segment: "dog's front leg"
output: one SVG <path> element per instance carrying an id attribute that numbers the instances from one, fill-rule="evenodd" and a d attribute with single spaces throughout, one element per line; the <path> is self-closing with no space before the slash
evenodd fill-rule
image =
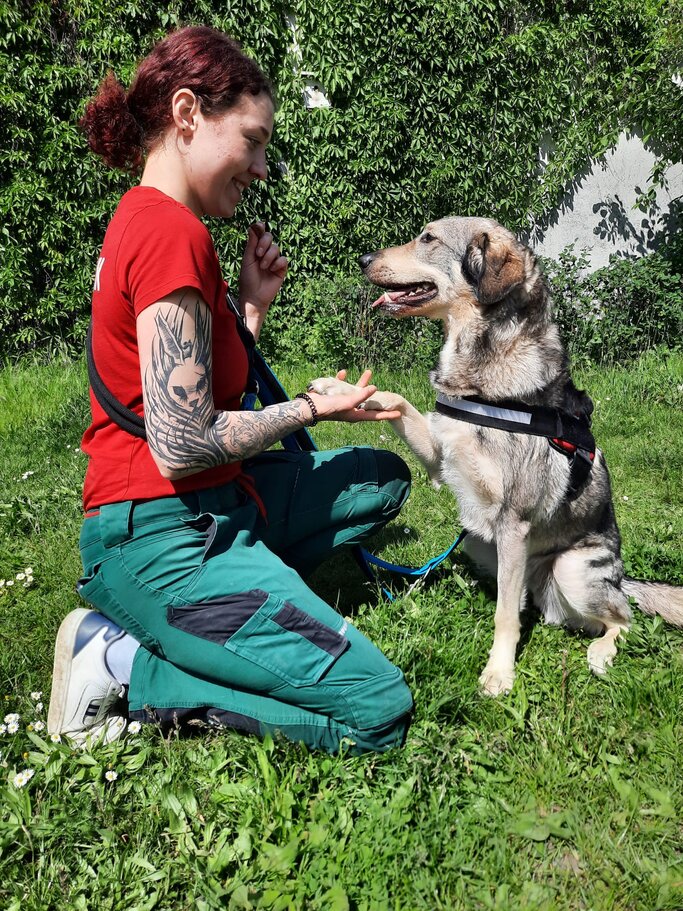
<path id="1" fill-rule="evenodd" d="M 480 684 L 487 695 L 496 696 L 511 690 L 515 675 L 515 654 L 520 635 L 520 613 L 525 595 L 525 578 L 528 548 L 529 524 L 510 517 L 501 524 L 496 536 L 496 543 L 498 558 L 497 581 L 498 589 L 495 619 L 494 639 L 487 663 L 479 679 Z"/>
<path id="2" fill-rule="evenodd" d="M 432 482 L 437 486 L 440 482 L 439 471 L 441 459 L 441 454 L 432 437 L 426 418 L 409 402 L 399 394 L 378 390 L 372 397 L 363 403 L 362 407 L 367 410 L 390 411 L 398 410 L 402 417 L 389 422 L 393 430 L 410 448 L 426 469 Z M 321 395 L 346 394 L 357 391 L 357 387 L 332 377 L 323 377 L 311 381 L 307 388 Z"/>
<path id="3" fill-rule="evenodd" d="M 406 444 L 426 469 L 434 486 L 439 487 L 441 483 L 440 467 L 441 463 L 441 451 L 431 433 L 427 419 L 409 402 L 401 397 L 401 402 L 392 405 L 401 412 L 401 417 L 390 422 L 392 429 Z"/>

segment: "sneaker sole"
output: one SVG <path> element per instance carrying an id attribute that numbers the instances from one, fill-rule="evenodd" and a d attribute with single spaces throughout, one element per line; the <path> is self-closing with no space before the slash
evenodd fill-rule
<path id="1" fill-rule="evenodd" d="M 61 734 L 64 722 L 64 715 L 68 690 L 70 681 L 74 647 L 78 630 L 82 621 L 91 611 L 84 608 L 77 608 L 68 614 L 61 624 L 56 637 L 51 696 L 48 713 L 47 728 L 49 734 Z"/>

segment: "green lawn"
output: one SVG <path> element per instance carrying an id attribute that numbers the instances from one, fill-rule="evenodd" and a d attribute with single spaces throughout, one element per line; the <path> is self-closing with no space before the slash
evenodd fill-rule
<path id="1" fill-rule="evenodd" d="M 638 615 L 609 675 L 599 680 L 587 670 L 585 638 L 530 622 L 519 657 L 515 691 L 500 700 L 483 699 L 476 687 L 491 641 L 494 602 L 459 559 L 427 586 L 409 592 L 399 583 L 395 602 L 387 603 L 346 556 L 316 574 L 312 584 L 404 668 L 416 700 L 416 718 L 403 751 L 358 758 L 310 754 L 297 745 L 259 741 L 230 733 L 163 738 L 151 728 L 88 754 L 49 741 L 39 723 L 46 719 L 54 636 L 62 616 L 80 603 L 73 587 L 80 568 L 77 546 L 84 457 L 78 449 L 88 410 L 83 364 L 8 367 L 0 372 L 0 601 L 0 692 L 5 714 L 18 713 L 17 732 L 0 734 L 0 907 L 3 911 L 188 909 L 320 909 L 326 911 L 474 909 L 679 911 L 683 906 L 683 633 Z M 597 402 L 593 428 L 610 466 L 628 573 L 683 585 L 683 356 L 647 355 L 628 369 L 594 370 L 577 377 Z M 392 561 L 418 565 L 450 544 L 458 528 L 457 509 L 448 490 L 435 491 L 388 427 L 322 424 L 314 431 L 320 448 L 358 442 L 394 448 L 408 458 L 414 473 L 413 493 L 400 519 L 373 542 L 373 551 Z M 377 372 L 378 384 L 404 392 L 422 409 L 433 399 L 424 376 Z M 291 392 L 302 389 L 310 373 L 282 368 L 279 375 Z M 24 768 L 35 773 L 22 788 L 13 781 Z"/>

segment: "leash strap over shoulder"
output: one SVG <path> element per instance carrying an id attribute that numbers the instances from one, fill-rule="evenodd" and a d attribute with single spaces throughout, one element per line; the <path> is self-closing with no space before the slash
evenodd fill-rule
<path id="1" fill-rule="evenodd" d="M 95 364 L 92 345 L 92 320 L 88 328 L 86 339 L 86 356 L 89 381 L 96 399 L 110 419 L 128 433 L 146 441 L 147 437 L 143 418 L 122 404 L 110 391 L 102 379 Z"/>
<path id="2" fill-rule="evenodd" d="M 451 418 L 508 432 L 528 434 L 547 438 L 551 446 L 569 459 L 571 469 L 569 492 L 570 500 L 576 496 L 589 477 L 595 455 L 596 445 L 587 419 L 582 419 L 561 410 L 544 406 L 530 405 L 514 400 L 488 401 L 476 396 L 457 398 L 438 393 L 434 410 Z"/>

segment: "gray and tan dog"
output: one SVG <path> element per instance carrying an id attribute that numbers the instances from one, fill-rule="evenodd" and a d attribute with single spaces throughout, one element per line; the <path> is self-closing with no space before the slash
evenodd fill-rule
<path id="1" fill-rule="evenodd" d="M 461 523 L 468 529 L 467 552 L 481 567 L 496 577 L 498 590 L 493 646 L 479 681 L 487 694 L 496 695 L 510 690 L 514 679 L 515 654 L 520 634 L 520 613 L 529 592 L 547 622 L 582 629 L 596 637 L 588 649 L 588 665 L 600 675 L 614 659 L 618 635 L 629 628 L 631 614 L 628 598 L 633 597 L 645 614 L 659 614 L 674 625 L 683 626 L 683 588 L 637 581 L 624 576 L 608 471 L 602 452 L 595 448 L 592 462 L 577 488 L 568 455 L 546 437 L 463 421 L 463 409 L 502 415 L 555 412 L 588 427 L 593 406 L 589 397 L 575 388 L 570 376 L 568 360 L 551 313 L 549 294 L 533 253 L 502 226 L 485 218 L 451 218 L 433 222 L 409 244 L 361 256 L 360 264 L 369 281 L 387 290 L 373 305 L 395 318 L 423 316 L 444 321 L 445 341 L 431 380 L 440 400 L 455 404 L 459 420 L 443 410 L 422 415 L 400 395 L 378 391 L 364 407 L 402 412 L 391 425 L 424 464 L 434 484 L 447 483 L 458 499 Z M 347 385 L 330 377 L 313 381 L 310 388 L 319 393 L 342 392 Z"/>

